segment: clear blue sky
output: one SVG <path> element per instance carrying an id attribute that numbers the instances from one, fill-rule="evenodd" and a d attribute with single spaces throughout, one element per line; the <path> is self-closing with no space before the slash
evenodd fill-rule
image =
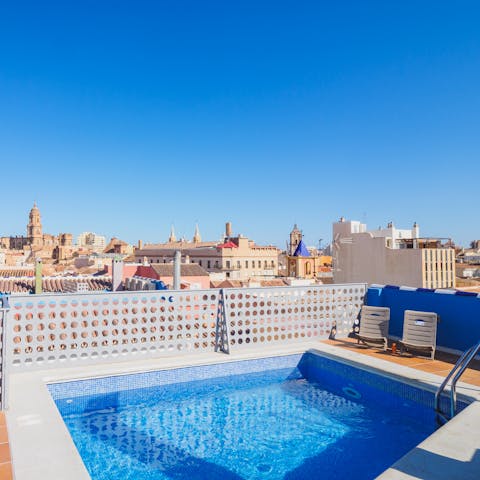
<path id="1" fill-rule="evenodd" d="M 211 1 L 117 1 L 1 2 L 0 7 L 0 125 L 1 201 L 0 235 L 24 234 L 27 215 L 34 199 L 39 205 L 47 233 L 92 231 L 129 240 L 164 241 L 173 222 L 179 235 L 192 236 L 197 221 L 204 239 L 219 238 L 226 220 L 232 220 L 234 230 L 262 243 L 284 244 L 294 222 L 302 228 L 308 245 L 331 239 L 331 223 L 341 216 L 364 221 L 373 229 L 392 220 L 397 226 L 408 228 L 417 220 L 424 235 L 449 236 L 463 245 L 480 236 L 479 216 L 480 92 L 480 7 L 478 2 L 424 1 Z"/>

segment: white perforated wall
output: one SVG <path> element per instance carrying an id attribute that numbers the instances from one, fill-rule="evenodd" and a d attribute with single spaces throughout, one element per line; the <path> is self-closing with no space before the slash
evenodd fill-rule
<path id="1" fill-rule="evenodd" d="M 365 284 L 230 289 L 220 290 L 147 291 L 104 293 L 11 296 L 6 330 L 6 365 L 17 371 L 123 360 L 132 360 L 148 356 L 155 357 L 205 351 L 228 351 L 255 345 L 288 343 L 327 338 L 333 333 L 338 337 L 344 337 L 358 325 L 358 316 L 366 290 Z"/>
<path id="2" fill-rule="evenodd" d="M 348 284 L 344 285 L 329 285 L 302 287 L 291 287 L 235 289 L 224 289 L 226 320 L 229 331 L 230 346 L 231 350 L 263 344 L 288 344 L 308 340 L 324 339 L 330 336 L 345 337 L 352 331 L 358 331 L 358 317 L 366 291 L 366 284 Z"/>
<path id="3" fill-rule="evenodd" d="M 215 330 L 219 290 L 173 291 L 98 293 L 57 295 L 34 295 L 10 298 L 10 310 L 8 326 L 8 362 L 14 372 L 34 368 L 59 367 L 62 363 L 70 366 L 81 363 L 95 363 L 102 361 L 130 360 L 145 356 L 173 355 L 197 351 L 213 351 L 215 344 Z"/>

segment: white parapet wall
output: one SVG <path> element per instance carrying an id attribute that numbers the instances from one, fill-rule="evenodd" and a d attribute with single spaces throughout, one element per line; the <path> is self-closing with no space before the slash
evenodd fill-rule
<path id="1" fill-rule="evenodd" d="M 225 314 L 231 351 L 250 346 L 265 344 L 289 344 L 296 342 L 329 338 L 330 336 L 345 337 L 356 328 L 359 313 L 364 301 L 366 290 L 366 284 L 324 285 L 290 287 L 224 289 Z"/>
<path id="2" fill-rule="evenodd" d="M 222 351 L 245 349 L 251 346 L 282 344 L 322 339 L 334 335 L 345 337 L 355 328 L 366 291 L 366 284 L 345 284 L 292 287 L 159 291 L 114 292 L 12 296 L 9 300 L 4 342 L 5 348 L 3 364 L 11 373 L 41 369 L 120 361 L 206 351 L 213 352 L 217 346 L 218 324 L 222 325 L 228 347 Z"/>

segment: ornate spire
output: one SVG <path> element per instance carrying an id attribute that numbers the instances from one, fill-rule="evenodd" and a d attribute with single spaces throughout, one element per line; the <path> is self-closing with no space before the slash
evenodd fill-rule
<path id="1" fill-rule="evenodd" d="M 195 229 L 194 237 L 193 238 L 193 242 L 195 243 L 199 243 L 201 242 L 201 238 L 199 230 L 198 224 L 196 224 Z"/>
<path id="2" fill-rule="evenodd" d="M 173 224 L 172 223 L 170 235 L 168 241 L 170 243 L 176 242 L 176 238 Z"/>
<path id="3" fill-rule="evenodd" d="M 33 213 L 34 214 L 40 215 L 38 214 L 40 213 L 36 203 L 36 202 L 35 200 L 32 208 L 30 211 L 30 217 Z"/>

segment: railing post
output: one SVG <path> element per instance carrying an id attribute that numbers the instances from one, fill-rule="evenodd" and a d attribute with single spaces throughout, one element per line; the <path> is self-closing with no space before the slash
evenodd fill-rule
<path id="1" fill-rule="evenodd" d="M 471 348 L 465 359 L 464 359 L 462 364 L 459 368 L 459 370 L 454 377 L 451 383 L 451 417 L 455 416 L 456 410 L 456 398 L 457 400 L 456 391 L 456 385 L 458 381 L 472 360 L 473 360 L 480 349 L 480 342 Z"/>
<path id="2" fill-rule="evenodd" d="M 227 314 L 225 302 L 224 290 L 220 288 L 219 293 L 217 316 L 216 323 L 215 346 L 215 352 L 221 351 L 222 352 L 228 354 L 230 353 L 229 346 L 229 335 L 227 321 Z"/>
<path id="3" fill-rule="evenodd" d="M 0 373 L 0 409 L 5 410 L 8 406 L 8 380 L 7 351 L 7 333 L 8 313 L 10 309 L 8 297 L 4 295 L 0 300 L 0 315 L 1 349 L 0 356 L 1 360 Z"/>

